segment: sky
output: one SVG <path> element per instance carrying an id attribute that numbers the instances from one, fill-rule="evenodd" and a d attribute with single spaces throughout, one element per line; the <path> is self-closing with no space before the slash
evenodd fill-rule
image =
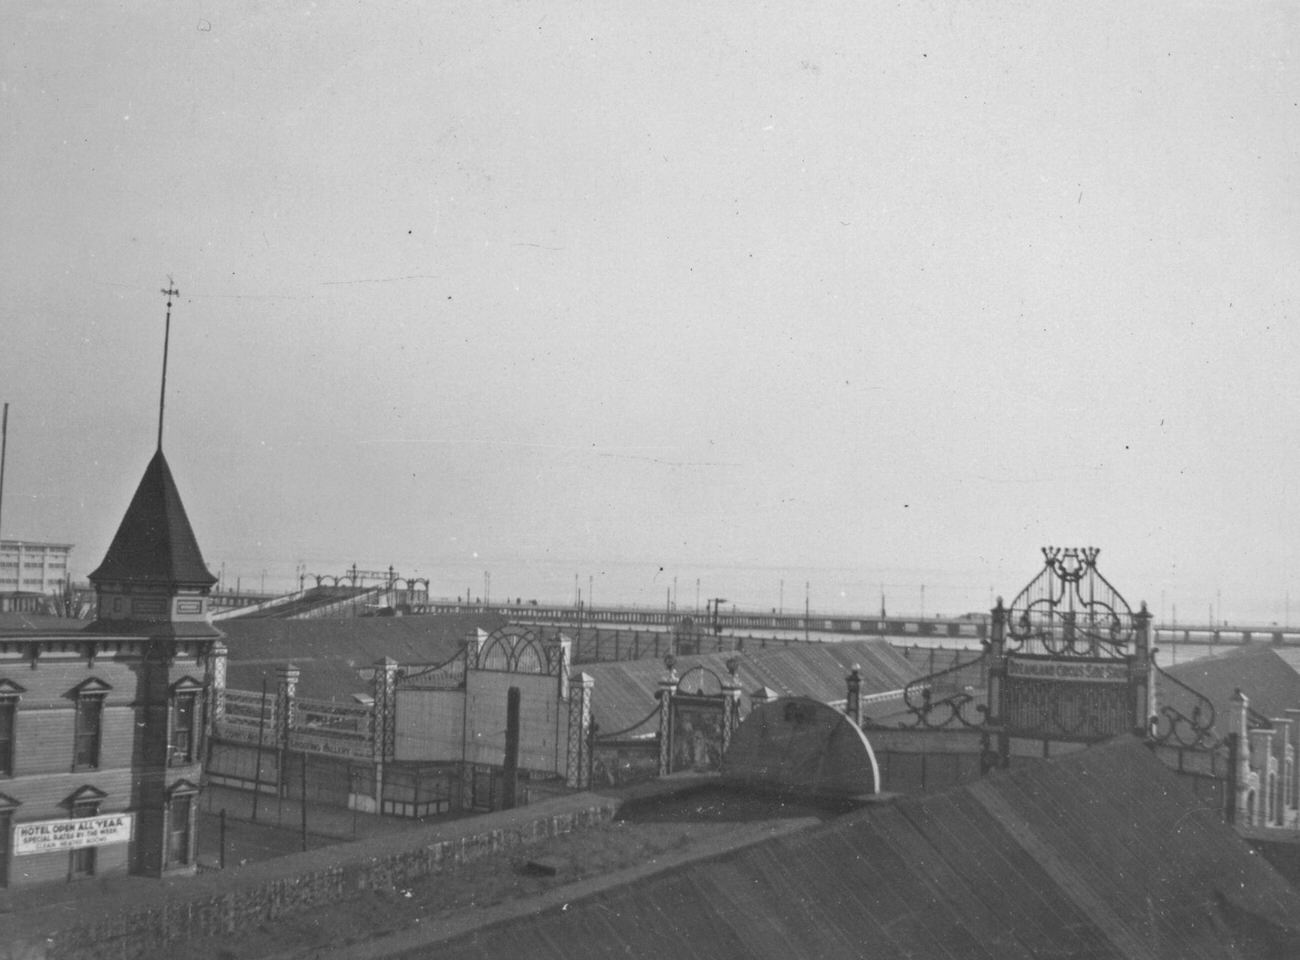
<path id="1" fill-rule="evenodd" d="M 286 588 L 300 571 L 335 574 L 350 564 L 429 577 L 435 595 L 480 592 L 653 603 L 702 591 L 760 607 L 875 608 L 883 591 L 900 613 L 986 609 L 994 592 L 1012 597 L 1041 567 L 1040 546 L 1100 546 L 1100 568 L 1130 601 L 1182 620 L 1288 621 L 1298 563 L 1297 256 L 1300 251 L 1300 9 L 1286 3 L 750 3 L 712 4 L 167 2 L 100 5 L 14 0 L 0 10 L 0 401 L 10 404 L 1 534 L 74 543 L 74 576 L 97 566 L 156 445 L 166 286 L 174 284 L 163 445 L 208 564 L 224 580 Z"/>

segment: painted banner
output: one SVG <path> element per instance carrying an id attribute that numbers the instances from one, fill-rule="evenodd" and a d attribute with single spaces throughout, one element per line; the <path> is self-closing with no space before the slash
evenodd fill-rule
<path id="1" fill-rule="evenodd" d="M 318 731 L 295 729 L 289 732 L 288 748 L 293 752 L 322 754 L 363 759 L 372 758 L 374 748 L 368 734 L 358 734 L 350 732 L 334 733 L 323 730 Z"/>
<path id="2" fill-rule="evenodd" d="M 130 842 L 132 836 L 134 814 L 122 813 L 83 818 L 16 824 L 13 831 L 13 851 L 15 855 L 27 855 Z"/>
<path id="3" fill-rule="evenodd" d="M 1026 659 L 1008 657 L 1006 667 L 1008 677 L 1021 677 L 1037 679 L 1055 679 L 1075 681 L 1127 682 L 1132 674 L 1126 661 Z"/>

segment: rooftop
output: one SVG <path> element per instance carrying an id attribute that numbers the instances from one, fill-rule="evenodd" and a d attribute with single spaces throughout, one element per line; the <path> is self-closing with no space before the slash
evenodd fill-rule
<path id="1" fill-rule="evenodd" d="M 1215 711 L 1215 729 L 1221 736 L 1231 732 L 1230 720 L 1233 694 L 1238 688 L 1248 696 L 1250 710 L 1262 718 L 1280 717 L 1285 709 L 1300 707 L 1300 650 L 1265 644 L 1248 644 L 1220 653 L 1164 668 L 1167 674 L 1201 694 L 1211 702 Z M 1196 699 L 1175 684 L 1158 681 L 1158 704 L 1175 706 L 1189 716 Z"/>
<path id="2" fill-rule="evenodd" d="M 1037 762 L 937 794 L 878 798 L 839 814 L 780 798 L 723 792 L 711 778 L 688 774 L 618 791 L 616 821 L 421 879 L 403 878 L 389 894 L 370 892 L 232 935 L 174 945 L 155 954 L 201 960 L 310 956 L 323 960 L 435 955 L 441 958 L 551 957 L 744 958 L 912 957 L 916 960 L 968 958 L 1278 958 L 1292 956 L 1300 935 L 1300 895 L 1133 737 L 1122 737 L 1071 755 Z M 342 867 L 467 831 L 505 831 L 542 808 L 526 807 L 301 854 L 167 885 L 131 885 L 131 909 L 184 909 L 184 898 L 237 897 L 244 885 Z M 522 868 L 537 858 L 559 870 L 553 878 L 539 878 Z M 588 794 L 545 802 L 556 808 L 592 801 Z M 35 903 L 21 923 L 39 930 L 41 909 Z M 106 890 L 95 910 L 113 906 Z"/>
<path id="3" fill-rule="evenodd" d="M 817 827 L 691 862 L 440 942 L 438 957 L 706 957 L 765 958 L 863 956 L 934 958 L 1149 957 L 1281 957 L 1300 940 L 1300 895 L 1208 810 L 1135 739 L 1125 738 L 939 794 L 873 804 Z"/>
<path id="4" fill-rule="evenodd" d="M 224 620 L 219 623 L 229 650 L 227 684 L 231 689 L 258 690 L 264 677 L 273 685 L 279 667 L 290 662 L 301 669 L 297 695 L 315 699 L 348 700 L 355 694 L 371 692 L 371 684 L 360 671 L 369 671 L 377 661 L 388 657 L 404 665 L 441 663 L 453 657 L 479 629 L 490 631 L 506 624 L 505 618 L 495 614 L 467 614 L 289 620 L 253 618 Z"/>
<path id="5" fill-rule="evenodd" d="M 206 567 L 170 470 L 160 448 L 151 459 L 102 562 L 88 577 L 93 582 L 109 581 L 165 585 L 181 584 L 208 587 L 217 580 Z"/>
<path id="6" fill-rule="evenodd" d="M 679 677 L 700 666 L 726 680 L 728 673 L 727 661 L 736 658 L 742 691 L 742 711 L 748 713 L 751 694 L 766 686 L 780 696 L 797 695 L 827 702 L 843 701 L 846 696 L 846 679 L 855 664 L 861 667 L 863 697 L 897 691 L 925 672 L 884 639 L 873 638 L 833 643 L 799 643 L 738 654 L 731 653 L 677 656 L 674 667 Z M 592 711 L 602 733 L 613 733 L 632 727 L 645 718 L 656 703 L 655 696 L 667 667 L 658 659 L 581 664 L 574 668 L 594 677 Z"/>

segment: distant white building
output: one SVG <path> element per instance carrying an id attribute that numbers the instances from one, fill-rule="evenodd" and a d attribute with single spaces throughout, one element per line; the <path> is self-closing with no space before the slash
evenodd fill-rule
<path id="1" fill-rule="evenodd" d="M 23 595 L 59 596 L 68 588 L 71 544 L 52 543 L 5 539 L 0 541 L 0 609 L 18 609 L 13 604 Z"/>

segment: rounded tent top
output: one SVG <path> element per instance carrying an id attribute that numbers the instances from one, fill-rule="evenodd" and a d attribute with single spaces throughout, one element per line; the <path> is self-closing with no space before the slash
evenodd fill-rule
<path id="1" fill-rule="evenodd" d="M 734 734 L 723 762 L 722 777 L 730 784 L 748 789 L 764 789 L 822 800 L 833 798 L 844 799 L 878 793 L 881 781 L 871 745 L 852 719 L 830 705 L 805 697 L 788 697 L 755 706 Z"/>

